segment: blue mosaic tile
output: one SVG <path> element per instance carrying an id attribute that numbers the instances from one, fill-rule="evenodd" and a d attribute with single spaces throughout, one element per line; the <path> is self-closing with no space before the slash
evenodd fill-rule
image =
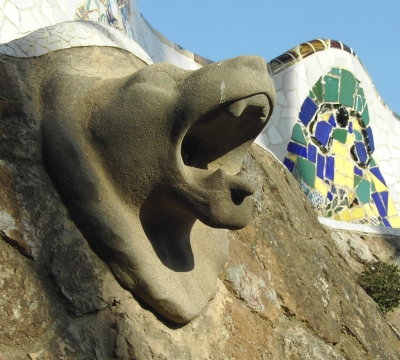
<path id="1" fill-rule="evenodd" d="M 317 124 L 315 132 L 315 136 L 320 143 L 324 146 L 326 146 L 329 140 L 332 130 L 332 125 L 324 121 L 321 121 L 317 123 Z"/>
<path id="2" fill-rule="evenodd" d="M 325 161 L 325 157 L 320 154 L 318 154 L 317 167 L 317 176 L 323 180 L 324 179 Z"/>
<path id="3" fill-rule="evenodd" d="M 374 167 L 369 170 L 386 186 L 386 183 L 378 167 Z"/>
<path id="4" fill-rule="evenodd" d="M 374 201 L 380 215 L 383 216 L 387 216 L 387 212 L 384 206 L 378 193 L 376 193 L 376 192 L 372 194 L 372 197 Z"/>
<path id="5" fill-rule="evenodd" d="M 325 177 L 328 179 L 333 181 L 334 179 L 334 172 L 335 162 L 335 158 L 330 156 L 327 156 L 326 158 Z"/>
<path id="6" fill-rule="evenodd" d="M 293 172 L 294 166 L 295 164 L 289 159 L 285 157 L 284 161 L 283 162 L 286 167 L 287 167 L 290 172 Z"/>
<path id="7" fill-rule="evenodd" d="M 337 126 L 336 121 L 333 115 L 331 114 L 328 121 L 330 125 L 331 123 L 332 127 L 336 127 Z"/>
<path id="8" fill-rule="evenodd" d="M 316 158 L 317 154 L 316 148 L 312 143 L 308 144 L 308 160 L 314 163 L 316 162 Z"/>
<path id="9" fill-rule="evenodd" d="M 351 121 L 348 126 L 348 131 L 349 133 L 353 133 L 353 125 Z"/>
<path id="10" fill-rule="evenodd" d="M 330 192 L 327 193 L 327 199 L 328 197 L 329 201 L 332 201 L 333 197 L 332 193 Z"/>
<path id="11" fill-rule="evenodd" d="M 387 210 L 388 208 L 388 201 L 389 195 L 388 191 L 385 191 L 380 193 L 382 199 L 383 205 L 384 205 Z"/>
<path id="12" fill-rule="evenodd" d="M 368 157 L 364 143 L 359 141 L 356 141 L 355 143 L 357 155 L 359 159 L 360 162 L 364 164 L 367 162 L 368 158 Z"/>
<path id="13" fill-rule="evenodd" d="M 391 226 L 388 220 L 384 218 L 382 218 L 382 221 L 386 227 L 391 228 Z"/>
<path id="14" fill-rule="evenodd" d="M 359 168 L 356 166 L 354 166 L 354 174 L 358 175 L 359 176 L 363 177 L 363 171 Z"/>
<path id="15" fill-rule="evenodd" d="M 368 135 L 369 145 L 372 152 L 375 150 L 374 141 L 372 130 L 370 126 L 369 125 L 366 129 L 367 135 Z"/>
<path id="16" fill-rule="evenodd" d="M 318 107 L 310 97 L 307 97 L 303 103 L 301 109 L 299 116 L 299 118 L 306 127 L 310 121 L 313 117 L 318 108 Z"/>
<path id="17" fill-rule="evenodd" d="M 302 158 L 307 158 L 307 148 L 296 143 L 290 142 L 288 145 L 288 146 L 287 150 L 292 153 L 304 157 Z"/>

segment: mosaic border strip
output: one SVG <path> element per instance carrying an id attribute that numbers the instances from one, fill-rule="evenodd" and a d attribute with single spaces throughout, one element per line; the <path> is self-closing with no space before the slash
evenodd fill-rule
<path id="1" fill-rule="evenodd" d="M 25 58 L 38 57 L 50 52 L 69 48 L 89 46 L 105 46 L 119 48 L 127 51 L 135 55 L 149 65 L 153 63 L 151 59 L 145 51 L 133 40 L 125 36 L 119 31 L 104 24 L 85 21 L 85 22 L 70 21 L 59 24 L 43 28 L 33 32 L 28 35 L 5 44 L 0 45 L 0 53 L 10 56 Z"/>

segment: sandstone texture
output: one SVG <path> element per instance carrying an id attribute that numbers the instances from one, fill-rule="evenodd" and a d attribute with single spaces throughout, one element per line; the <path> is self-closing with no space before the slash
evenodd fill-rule
<path id="1" fill-rule="evenodd" d="M 292 359 L 399 359 L 400 350 L 399 311 L 382 315 L 374 302 L 357 283 L 357 276 L 362 270 L 362 261 L 372 259 L 399 261 L 399 238 L 332 230 L 322 227 L 291 174 L 271 155 L 254 144 L 243 162 L 243 169 L 256 190 L 252 198 L 254 215 L 249 225 L 241 231 L 229 231 L 230 258 L 219 278 L 216 297 L 207 307 L 204 313 L 185 325 L 177 325 L 162 318 L 120 286 L 105 263 L 95 254 L 71 219 L 43 164 L 41 131 L 38 112 L 28 94 L 34 93 L 25 82 L 21 82 L 13 69 L 13 62 L 2 59 L 0 70 L 0 137 L 0 359 L 75 359 L 269 359 L 273 360 Z M 34 69 L 37 75 L 46 69 Z"/>

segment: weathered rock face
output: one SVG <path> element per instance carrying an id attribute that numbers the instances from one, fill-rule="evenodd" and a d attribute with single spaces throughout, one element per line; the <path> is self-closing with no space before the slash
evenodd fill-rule
<path id="1" fill-rule="evenodd" d="M 366 236 L 332 233 L 321 226 L 295 181 L 285 168 L 269 154 L 254 145 L 245 160 L 243 169 L 257 190 L 253 196 L 254 218 L 244 230 L 229 232 L 230 259 L 219 279 L 217 294 L 204 313 L 186 325 L 178 326 L 161 318 L 120 286 L 105 263 L 98 258 L 71 220 L 43 165 L 39 116 L 28 94 L 36 94 L 13 73 L 13 62 L 4 60 L 1 67 L 0 123 L 0 359 L 261 359 L 397 359 L 400 352 L 399 338 L 384 316 L 355 280 L 360 268 L 356 256 L 380 256 L 392 256 L 395 252 L 387 240 L 381 237 L 380 243 Z M 41 76 L 45 69 L 31 69 L 33 76 Z M 346 251 L 351 242 L 353 250 Z"/>

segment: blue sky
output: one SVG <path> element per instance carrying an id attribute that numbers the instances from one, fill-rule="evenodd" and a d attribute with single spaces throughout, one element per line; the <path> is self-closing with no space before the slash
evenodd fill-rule
<path id="1" fill-rule="evenodd" d="M 240 1 L 236 0 L 137 0 L 140 11 L 152 26 L 172 41 L 193 52 L 215 61 L 247 54 L 260 55 L 268 61 L 300 43 L 316 38 L 328 38 L 338 40 L 353 48 L 364 64 L 382 98 L 394 112 L 400 113 L 400 97 L 399 93 L 400 77 L 400 0 L 373 1 L 369 0 L 338 0 L 334 1 L 324 0 L 285 0 L 279 1 L 257 0 Z"/>

